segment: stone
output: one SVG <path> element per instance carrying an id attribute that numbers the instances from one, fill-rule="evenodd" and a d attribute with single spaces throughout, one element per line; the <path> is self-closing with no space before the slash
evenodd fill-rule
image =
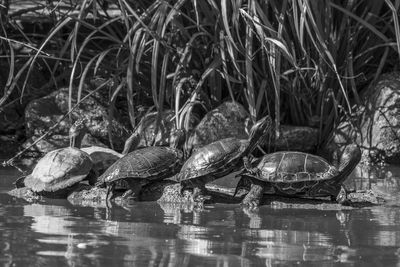
<path id="1" fill-rule="evenodd" d="M 333 138 L 333 142 L 328 146 L 332 154 L 337 150 L 343 148 L 346 144 L 354 142 L 360 145 L 363 149 L 363 161 L 368 162 L 375 162 L 398 163 L 400 159 L 400 72 L 393 72 L 382 75 L 375 85 L 371 86 L 363 95 L 363 105 L 359 107 L 355 115 L 340 123 L 335 132 Z"/>
<path id="2" fill-rule="evenodd" d="M 38 201 L 42 199 L 43 198 L 32 191 L 32 190 L 26 187 L 21 187 L 23 188 L 16 188 L 9 191 L 8 194 L 16 198 L 22 199 L 30 203 L 36 201 Z"/>
<path id="3" fill-rule="evenodd" d="M 94 187 L 84 184 L 80 184 L 79 187 L 68 195 L 67 199 L 71 204 L 79 206 L 103 207 L 107 206 L 106 205 L 106 197 L 107 189 L 105 188 Z"/>
<path id="4" fill-rule="evenodd" d="M 71 113 L 72 122 L 67 119 L 64 120 L 53 130 L 52 135 L 59 135 L 68 136 L 69 128 L 74 121 L 79 118 L 86 118 L 87 124 L 90 135 L 104 144 L 110 145 L 108 129 L 110 129 L 111 136 L 110 137 L 116 150 L 122 151 L 125 141 L 129 135 L 127 127 L 116 118 L 113 119 L 110 124 L 108 120 L 108 112 L 106 104 L 100 95 L 95 93 L 85 99 L 83 103 Z M 34 136 L 38 138 L 45 133 L 68 112 L 68 88 L 63 88 L 44 97 L 34 100 L 29 103 L 25 111 L 26 131 L 27 138 Z M 72 104 L 75 104 L 77 90 L 73 90 L 73 99 Z M 52 143 L 52 139 L 50 135 L 46 140 Z M 53 142 L 57 146 L 58 142 Z M 57 138 L 58 141 L 63 138 Z"/>
<path id="5" fill-rule="evenodd" d="M 87 146 L 89 147 L 85 147 L 81 148 L 81 150 L 89 154 L 93 164 L 92 168 L 95 172 L 97 176 L 99 176 L 105 172 L 111 165 L 123 156 L 122 154 L 115 151 L 111 149 L 97 146 Z"/>
<path id="6" fill-rule="evenodd" d="M 127 152 L 131 152 L 133 150 L 137 147 L 145 147 L 153 145 L 160 146 L 164 146 L 169 145 L 169 140 L 170 134 L 172 130 L 176 129 L 175 112 L 171 110 L 164 110 L 160 116 L 159 126 L 158 127 L 157 134 L 155 137 L 156 128 L 157 112 L 152 112 L 145 115 L 141 120 L 138 128 L 131 134 L 134 135 L 140 133 L 140 138 L 139 142 L 131 147 Z M 189 121 L 188 130 L 191 131 L 198 122 L 199 120 L 194 114 Z"/>
<path id="7" fill-rule="evenodd" d="M 325 199 L 291 198 L 264 194 L 262 201 L 262 205 L 267 205 L 275 209 L 289 208 L 304 209 L 339 210 L 364 207 L 378 205 L 382 205 L 386 203 L 386 198 L 372 190 L 359 190 L 348 194 L 349 205 L 342 205 Z M 167 180 L 163 180 L 156 185 L 150 185 L 140 193 L 140 201 L 155 201 L 161 205 L 168 203 L 178 204 L 178 206 L 171 205 L 176 208 L 180 205 L 188 205 L 191 207 L 202 207 L 202 203 L 196 203 L 192 202 L 190 197 L 186 197 L 181 196 L 181 187 L 179 183 L 175 183 Z M 106 200 L 107 188 L 94 187 L 81 183 L 75 190 L 68 195 L 67 199 L 72 205 L 96 207 L 107 207 Z M 227 188 L 216 185 L 206 185 L 206 194 L 211 195 L 211 203 L 222 203 L 239 204 L 244 196 L 243 192 L 233 197 L 234 188 Z M 46 201 L 46 198 L 39 196 L 26 187 L 11 190 L 7 193 L 12 196 L 29 202 Z M 120 193 L 111 201 L 119 206 L 128 206 L 132 203 L 121 198 Z"/>
<path id="8" fill-rule="evenodd" d="M 15 87 L 8 97 L 8 98 L 2 106 L 3 109 L 0 112 L 0 134 L 13 134 L 23 127 L 24 115 L 23 117 L 25 106 L 26 108 L 27 103 L 36 97 L 40 97 L 49 93 L 48 88 L 43 87 L 47 82 L 43 74 L 39 65 L 35 64 L 28 79 L 23 95 L 21 95 L 21 91 L 26 78 L 27 68 L 23 73 L 17 82 Z M 10 68 L 8 60 L 3 58 L 4 59 L 0 59 L 0 89 L 2 96 L 5 92 Z M 16 59 L 14 72 L 14 77 L 27 61 L 24 59 Z"/>
<path id="9" fill-rule="evenodd" d="M 191 152 L 198 148 L 218 140 L 225 138 L 234 137 L 240 139 L 248 139 L 248 132 L 252 125 L 249 114 L 242 105 L 236 102 L 225 102 L 205 115 L 205 116 L 194 129 L 188 140 L 186 151 Z M 291 150 L 307 152 L 315 152 L 318 142 L 318 129 L 310 127 L 304 126 L 280 125 L 280 135 L 277 139 L 275 136 L 275 131 L 271 128 L 271 137 L 266 144 L 260 145 L 265 148 L 265 151 L 274 151 Z"/>
<path id="10" fill-rule="evenodd" d="M 273 151 L 288 151 L 286 150 L 295 151 L 307 152 L 311 153 L 315 152 L 318 144 L 318 136 L 319 132 L 317 128 L 305 126 L 280 125 L 280 134 L 278 138 L 274 137 L 274 133 L 272 133 L 273 138 L 269 143 L 270 150 Z M 267 146 L 268 149 L 268 143 Z"/>
<path id="11" fill-rule="evenodd" d="M 27 148 L 29 152 L 30 151 L 36 151 L 41 153 L 41 154 L 49 152 L 62 147 L 66 147 L 70 145 L 70 141 L 69 136 L 65 135 L 55 134 L 56 135 L 51 135 L 38 141 L 39 137 L 33 136 L 27 139 L 22 145 L 23 148 Z M 82 147 L 95 146 L 106 147 L 105 145 L 95 138 L 89 134 L 86 134 L 82 141 Z"/>
<path id="12" fill-rule="evenodd" d="M 250 125 L 250 117 L 248 113 L 242 105 L 236 102 L 229 101 L 221 104 L 221 105 L 207 113 L 195 128 L 189 137 L 186 150 L 191 152 L 198 148 L 213 142 L 224 138 L 235 137 L 241 139 L 247 139 L 248 137 L 247 129 Z"/>

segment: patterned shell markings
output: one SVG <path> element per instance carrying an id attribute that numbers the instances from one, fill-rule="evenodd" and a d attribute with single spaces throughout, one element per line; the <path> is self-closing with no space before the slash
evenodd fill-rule
<path id="1" fill-rule="evenodd" d="M 179 171 L 180 166 L 179 162 L 182 155 L 177 151 L 168 147 L 159 147 L 156 146 L 152 147 L 148 147 L 134 151 L 126 155 L 117 161 L 111 166 L 107 170 L 99 179 L 100 183 L 109 183 L 121 179 L 129 177 L 134 178 L 143 178 L 151 180 L 156 180 L 165 178 Z"/>
<path id="2" fill-rule="evenodd" d="M 225 166 L 233 160 L 235 160 L 242 150 L 243 145 L 247 141 L 239 141 L 235 138 L 228 138 L 218 141 L 214 142 L 199 149 L 186 161 L 179 176 L 179 181 L 187 180 L 188 179 L 192 179 L 210 174 L 216 174 L 224 172 L 223 169 Z"/>
<path id="3" fill-rule="evenodd" d="M 44 191 L 54 191 L 68 187 L 84 179 L 90 171 L 92 167 L 92 162 L 88 154 L 76 148 L 70 147 L 68 148 L 63 148 L 52 151 L 48 153 L 42 158 L 39 161 L 33 170 L 31 174 L 26 177 L 24 182 L 26 186 L 37 192 Z"/>
<path id="4" fill-rule="evenodd" d="M 310 181 L 328 179 L 335 177 L 338 173 L 337 169 L 329 164 L 326 160 L 320 157 L 300 152 L 276 152 L 263 157 L 262 161 L 258 165 L 258 167 L 261 171 L 261 176 L 258 178 L 264 181 L 275 182 L 284 182 L 288 183 L 295 182 Z"/>

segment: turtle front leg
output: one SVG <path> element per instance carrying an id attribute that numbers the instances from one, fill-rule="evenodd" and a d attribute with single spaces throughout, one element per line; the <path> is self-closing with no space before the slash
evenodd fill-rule
<path id="1" fill-rule="evenodd" d="M 114 182 L 109 185 L 107 185 L 107 190 L 106 197 L 105 202 L 106 200 L 106 205 L 107 209 L 111 207 L 112 205 L 111 206 L 111 201 L 115 196 L 114 191 L 116 186 Z"/>
<path id="2" fill-rule="evenodd" d="M 205 190 L 206 192 L 205 186 L 205 182 L 203 182 L 203 179 L 198 179 L 195 181 L 191 181 L 187 183 L 182 184 L 182 189 L 181 193 L 184 198 L 187 198 L 188 201 L 198 203 L 202 203 L 206 200 L 211 198 L 210 196 L 204 195 Z M 192 190 L 192 193 L 188 193 L 189 190 Z"/>
<path id="3" fill-rule="evenodd" d="M 206 190 L 204 185 L 200 187 L 197 187 L 193 188 L 193 192 L 192 197 L 193 202 L 199 203 L 203 203 L 206 199 L 207 200 L 211 199 L 211 197 L 207 195 L 204 194 Z"/>
<path id="4" fill-rule="evenodd" d="M 256 176 L 261 174 L 261 173 L 260 169 L 256 167 L 252 167 L 253 156 L 250 155 L 248 156 L 243 157 L 243 162 L 245 170 L 251 175 L 252 175 Z"/>
<path id="5" fill-rule="evenodd" d="M 142 189 L 142 188 L 146 183 L 142 181 L 137 181 L 137 180 L 135 181 L 128 181 L 129 187 L 129 189 L 123 193 L 125 194 L 122 195 L 122 199 L 132 201 L 138 201 L 139 199 L 140 193 Z"/>
<path id="6" fill-rule="evenodd" d="M 242 201 L 241 204 L 247 206 L 251 208 L 255 208 L 259 206 L 260 204 L 261 199 L 263 195 L 264 190 L 264 186 L 260 183 L 255 181 L 251 181 L 250 191 L 247 194 Z"/>

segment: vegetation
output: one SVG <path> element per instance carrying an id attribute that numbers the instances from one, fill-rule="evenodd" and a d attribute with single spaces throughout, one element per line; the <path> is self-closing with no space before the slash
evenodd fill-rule
<path id="1" fill-rule="evenodd" d="M 12 13 L 7 8 L 7 1 L 2 1 L 1 54 L 11 67 L 8 74 L 8 82 L 0 103 L 0 108 L 4 108 L 11 100 L 9 96 L 18 84 L 17 79 L 27 76 L 37 64 L 45 66 L 55 84 L 60 83 L 59 77 L 67 73 L 70 90 L 78 90 L 82 94 L 84 81 L 93 76 L 100 76 L 112 81 L 114 85 L 108 93 L 110 106 L 114 106 L 117 96 L 125 95 L 131 126 L 135 127 L 140 119 L 140 106 L 147 108 L 152 105 L 160 112 L 167 108 L 176 109 L 176 123 L 181 127 L 187 127 L 191 115 L 195 107 L 201 107 L 207 110 L 226 99 L 233 99 L 244 104 L 254 119 L 270 113 L 277 124 L 311 125 L 320 128 L 319 144 L 324 145 L 339 119 L 356 111 L 356 107 L 362 102 L 362 93 L 381 73 L 398 69 L 400 54 L 399 0 L 390 1 L 278 0 L 263 1 L 257 0 L 207 0 L 145 1 L 119 0 L 112 1 L 88 0 L 63 2 L 47 0 L 27 10 L 20 8 Z M 25 33 L 15 22 L 28 13 L 50 14 L 49 32 L 42 35 Z M 17 48 L 31 49 L 30 56 L 22 68 L 14 68 L 16 59 L 20 55 Z M 20 98 L 25 93 L 21 89 Z"/>

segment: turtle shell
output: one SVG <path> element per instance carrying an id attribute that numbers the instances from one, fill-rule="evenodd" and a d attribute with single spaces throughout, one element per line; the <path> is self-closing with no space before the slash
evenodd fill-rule
<path id="1" fill-rule="evenodd" d="M 233 171 L 236 167 L 239 168 L 238 162 L 241 158 L 240 156 L 244 148 L 248 144 L 248 140 L 240 140 L 236 138 L 226 138 L 207 145 L 195 151 L 189 159 L 184 164 L 178 176 L 178 181 L 182 182 L 186 180 L 199 178 L 206 176 L 211 176 L 215 178 L 221 177 Z"/>
<path id="2" fill-rule="evenodd" d="M 44 157 L 40 159 L 30 175 L 27 176 L 24 181 L 25 186 L 36 192 L 53 192 L 67 188 L 83 180 L 89 173 L 92 167 L 92 162 L 88 154 L 77 148 L 71 147 L 54 150 L 48 153 Z"/>
<path id="3" fill-rule="evenodd" d="M 138 178 L 150 180 L 160 180 L 172 176 L 180 170 L 183 153 L 179 150 L 168 147 L 159 147 L 155 146 L 153 147 L 148 147 L 136 150 L 126 155 L 118 160 L 106 170 L 104 174 L 99 177 L 99 182 L 95 185 L 99 186 L 105 183 L 109 183 L 126 178 Z"/>
<path id="4" fill-rule="evenodd" d="M 301 152 L 295 152 L 290 151 L 286 152 L 277 152 L 265 155 L 258 164 L 257 167 L 260 171 L 260 175 L 254 177 L 265 182 L 272 182 L 289 183 L 311 181 L 315 181 L 331 179 L 335 177 L 339 174 L 338 170 L 321 157 Z"/>

